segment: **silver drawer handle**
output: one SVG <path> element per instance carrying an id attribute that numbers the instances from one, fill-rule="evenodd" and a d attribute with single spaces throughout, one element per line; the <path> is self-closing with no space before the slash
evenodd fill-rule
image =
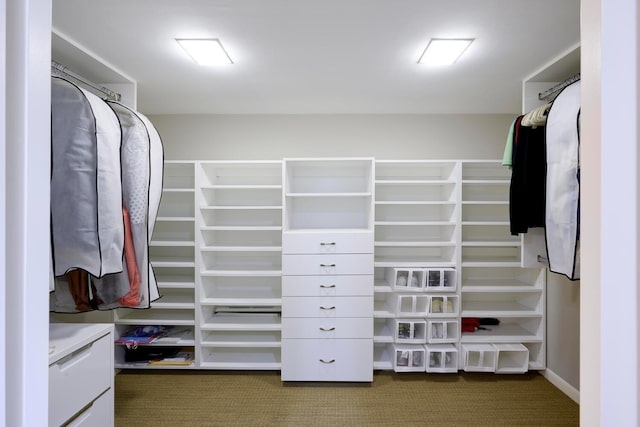
<path id="1" fill-rule="evenodd" d="M 334 246 L 337 244 L 334 242 L 330 242 L 324 243 L 326 242 L 321 242 L 320 245 L 323 246 Z"/>
<path id="2" fill-rule="evenodd" d="M 335 359 L 333 359 L 326 361 L 323 359 L 319 359 L 320 362 L 326 364 L 331 364 L 335 362 Z"/>
<path id="3" fill-rule="evenodd" d="M 336 286 L 335 284 L 331 284 L 329 285 L 325 284 L 321 284 L 320 287 L 323 288 L 335 288 Z"/>
<path id="4" fill-rule="evenodd" d="M 321 262 L 320 266 L 323 267 L 334 267 L 336 266 L 335 262 L 334 264 L 322 264 Z"/>
<path id="5" fill-rule="evenodd" d="M 335 308 L 335 306 L 328 307 L 320 306 L 320 309 L 325 310 L 334 310 Z"/>
<path id="6" fill-rule="evenodd" d="M 322 331 L 333 331 L 337 328 L 334 327 L 328 328 L 329 329 L 322 327 L 318 328 Z"/>

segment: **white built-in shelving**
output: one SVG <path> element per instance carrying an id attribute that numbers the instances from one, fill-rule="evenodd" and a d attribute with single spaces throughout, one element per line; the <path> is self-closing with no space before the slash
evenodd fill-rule
<path id="1" fill-rule="evenodd" d="M 528 369 L 543 369 L 545 365 L 544 333 L 545 329 L 545 272 L 538 268 L 522 269 L 520 259 L 521 245 L 519 236 L 511 236 L 509 224 L 509 201 L 510 171 L 497 161 L 464 161 L 461 166 L 461 184 L 462 188 L 461 207 L 461 318 L 493 318 L 499 320 L 499 325 L 486 325 L 487 329 L 463 333 L 460 339 L 466 350 L 460 354 L 464 362 L 485 355 L 492 360 L 499 354 L 477 346 L 487 345 L 500 346 L 508 344 L 524 346 L 528 353 Z M 469 367 L 469 369 L 490 370 L 489 365 Z"/>
<path id="2" fill-rule="evenodd" d="M 520 267 L 520 238 L 509 233 L 509 171 L 497 161 L 431 160 L 374 160 L 370 158 L 314 158 L 277 161 L 174 161 L 166 163 L 163 196 L 149 252 L 162 296 L 149 310 L 118 309 L 115 314 L 116 335 L 135 325 L 162 325 L 188 329 L 186 334 L 166 345 L 192 348 L 196 360 L 184 369 L 282 370 L 289 359 L 292 364 L 284 380 L 363 380 L 363 373 L 325 375 L 334 364 L 329 356 L 315 374 L 302 374 L 323 350 L 337 356 L 352 353 L 372 360 L 371 369 L 437 372 L 454 372 L 459 369 L 510 372 L 545 368 L 545 275 L 542 269 Z M 460 332 L 462 317 L 496 318 L 500 323 L 474 332 Z M 116 346 L 116 364 L 120 367 L 141 367 L 123 362 L 124 347 Z"/>
<path id="3" fill-rule="evenodd" d="M 197 200 L 197 287 L 198 351 L 200 368 L 213 369 L 249 369 L 272 370 L 280 369 L 281 325 L 280 317 L 281 305 L 282 207 L 282 161 L 209 161 L 197 163 Z"/>
<path id="4" fill-rule="evenodd" d="M 152 265 L 161 297 L 151 303 L 151 309 L 115 309 L 114 317 L 116 339 L 133 327 L 150 325 L 173 327 L 173 331 L 180 332 L 179 337 L 174 339 L 161 339 L 149 345 L 154 346 L 185 348 L 191 352 L 195 352 L 195 309 L 196 305 L 195 292 L 196 277 L 195 272 L 195 163 L 190 161 L 166 161 L 164 167 L 163 192 L 149 248 L 149 259 Z M 116 344 L 115 364 L 119 368 L 151 368 L 147 364 L 125 363 L 125 352 L 129 351 L 123 344 Z M 189 369 L 198 367 L 197 360 L 190 365 L 184 366 L 173 366 L 170 368 Z M 154 369 L 167 369 L 167 366 L 153 366 Z"/>
<path id="5" fill-rule="evenodd" d="M 456 270 L 458 266 L 460 208 L 459 163 L 455 161 L 377 160 L 376 164 L 375 187 L 375 257 L 374 368 L 379 369 L 393 369 L 397 371 L 427 371 L 426 345 L 445 345 L 457 358 L 460 304 Z M 434 368 L 432 361 L 432 368 L 442 372 L 451 371 L 451 366 Z M 413 356 L 418 357 L 422 363 L 415 363 Z M 439 361 L 441 356 L 432 356 Z"/>

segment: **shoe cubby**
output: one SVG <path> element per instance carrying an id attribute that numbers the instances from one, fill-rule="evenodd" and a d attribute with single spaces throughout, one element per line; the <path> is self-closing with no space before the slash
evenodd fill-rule
<path id="1" fill-rule="evenodd" d="M 425 372 L 425 363 L 426 359 L 425 355 L 426 351 L 424 346 L 420 345 L 402 345 L 394 344 L 393 347 L 394 354 L 393 361 L 393 368 L 395 372 Z"/>
<path id="2" fill-rule="evenodd" d="M 496 350 L 496 360 L 497 358 L 495 373 L 523 373 L 527 371 L 529 366 L 529 349 L 522 344 L 516 343 L 518 344 L 492 344 Z"/>
<path id="3" fill-rule="evenodd" d="M 457 283 L 456 270 L 451 268 L 442 268 L 438 269 L 430 268 L 425 271 L 425 292 L 433 292 L 442 291 L 455 292 L 457 287 Z"/>
<path id="4" fill-rule="evenodd" d="M 460 312 L 460 299 L 458 295 L 450 295 L 444 294 L 442 295 L 431 295 L 429 298 L 429 305 L 427 315 L 427 317 L 458 317 Z"/>
<path id="5" fill-rule="evenodd" d="M 404 319 L 400 320 L 396 319 L 394 325 L 394 340 L 396 343 L 423 344 L 427 342 L 427 322 L 422 319 Z"/>
<path id="6" fill-rule="evenodd" d="M 425 294 L 409 294 L 399 293 L 394 295 L 395 304 L 395 313 L 396 317 L 424 317 L 427 315 L 429 308 L 429 296 Z"/>
<path id="7" fill-rule="evenodd" d="M 423 269 L 410 269 L 390 267 L 385 269 L 385 279 L 387 284 L 395 291 L 407 291 L 411 292 L 422 291 L 424 287 L 425 273 Z"/>
<path id="8" fill-rule="evenodd" d="M 157 219 L 169 219 L 188 218 L 193 219 L 195 215 L 194 198 L 194 189 L 175 189 L 169 190 L 165 189 L 162 194 L 162 198 L 158 210 Z"/>
<path id="9" fill-rule="evenodd" d="M 469 372 L 495 372 L 497 359 L 497 350 L 492 344 L 463 344 L 461 345 L 463 356 L 464 371 Z"/>
<path id="10" fill-rule="evenodd" d="M 426 354 L 426 358 L 427 362 L 426 367 L 426 372 L 433 373 L 456 373 L 458 370 L 458 363 L 459 357 L 458 350 L 454 344 L 425 344 Z"/>
<path id="11" fill-rule="evenodd" d="M 460 334 L 459 320 L 447 320 L 435 319 L 427 321 L 427 343 L 455 343 L 458 341 Z"/>

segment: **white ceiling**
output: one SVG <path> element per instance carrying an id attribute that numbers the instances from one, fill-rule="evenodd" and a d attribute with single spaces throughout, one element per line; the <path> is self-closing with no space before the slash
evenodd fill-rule
<path id="1" fill-rule="evenodd" d="M 521 109 L 521 82 L 550 60 L 580 43 L 579 0 L 174 0 L 53 0 L 53 30 L 86 49 L 138 83 L 138 109 L 147 114 L 198 113 L 513 113 Z M 200 68 L 187 57 L 174 38 L 219 38 L 234 61 L 234 65 Z M 476 38 L 474 42 L 457 63 L 449 67 L 432 68 L 415 63 L 431 38 Z M 71 70 L 75 61 L 54 50 L 53 59 L 61 59 Z"/>

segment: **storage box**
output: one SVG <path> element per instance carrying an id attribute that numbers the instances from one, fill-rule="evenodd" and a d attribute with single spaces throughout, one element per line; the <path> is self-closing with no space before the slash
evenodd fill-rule
<path id="1" fill-rule="evenodd" d="M 394 354 L 393 367 L 396 372 L 425 372 L 425 360 L 426 362 L 425 353 L 426 351 L 424 346 L 416 345 L 400 345 L 394 344 Z"/>
<path id="2" fill-rule="evenodd" d="M 458 370 L 458 350 L 454 344 L 425 344 L 426 354 L 426 372 L 435 373 L 456 373 Z"/>
<path id="3" fill-rule="evenodd" d="M 456 343 L 459 337 L 459 320 L 439 320 L 428 320 L 427 330 L 428 328 L 427 343 Z"/>
<path id="4" fill-rule="evenodd" d="M 456 295 L 436 295 L 434 296 L 430 296 L 427 317 L 457 317 L 459 312 L 459 297 Z"/>
<path id="5" fill-rule="evenodd" d="M 420 319 L 397 319 L 395 322 L 394 342 L 399 343 L 424 344 L 426 341 L 427 327 L 426 320 Z"/>
<path id="6" fill-rule="evenodd" d="M 496 348 L 492 345 L 488 344 L 463 344 L 462 347 L 464 362 L 464 370 L 467 372 L 495 372 L 496 368 L 497 352 Z"/>
<path id="7" fill-rule="evenodd" d="M 492 344 L 496 350 L 497 356 L 496 373 L 523 373 L 528 370 L 529 358 L 529 352 L 528 348 L 521 344 Z"/>
<path id="8" fill-rule="evenodd" d="M 424 270 L 419 268 L 417 269 L 405 268 L 387 267 L 385 270 L 385 279 L 388 285 L 395 291 L 407 291 L 411 292 L 422 291 L 424 287 L 425 277 Z"/>
<path id="9" fill-rule="evenodd" d="M 429 307 L 429 296 L 422 294 L 418 295 L 402 294 L 397 294 L 394 296 L 395 302 L 395 311 L 396 317 L 424 317 L 427 315 Z"/>
<path id="10" fill-rule="evenodd" d="M 424 289 L 426 292 L 443 291 L 455 291 L 457 282 L 456 273 L 455 269 L 449 268 L 430 268 L 425 270 L 425 285 Z"/>

